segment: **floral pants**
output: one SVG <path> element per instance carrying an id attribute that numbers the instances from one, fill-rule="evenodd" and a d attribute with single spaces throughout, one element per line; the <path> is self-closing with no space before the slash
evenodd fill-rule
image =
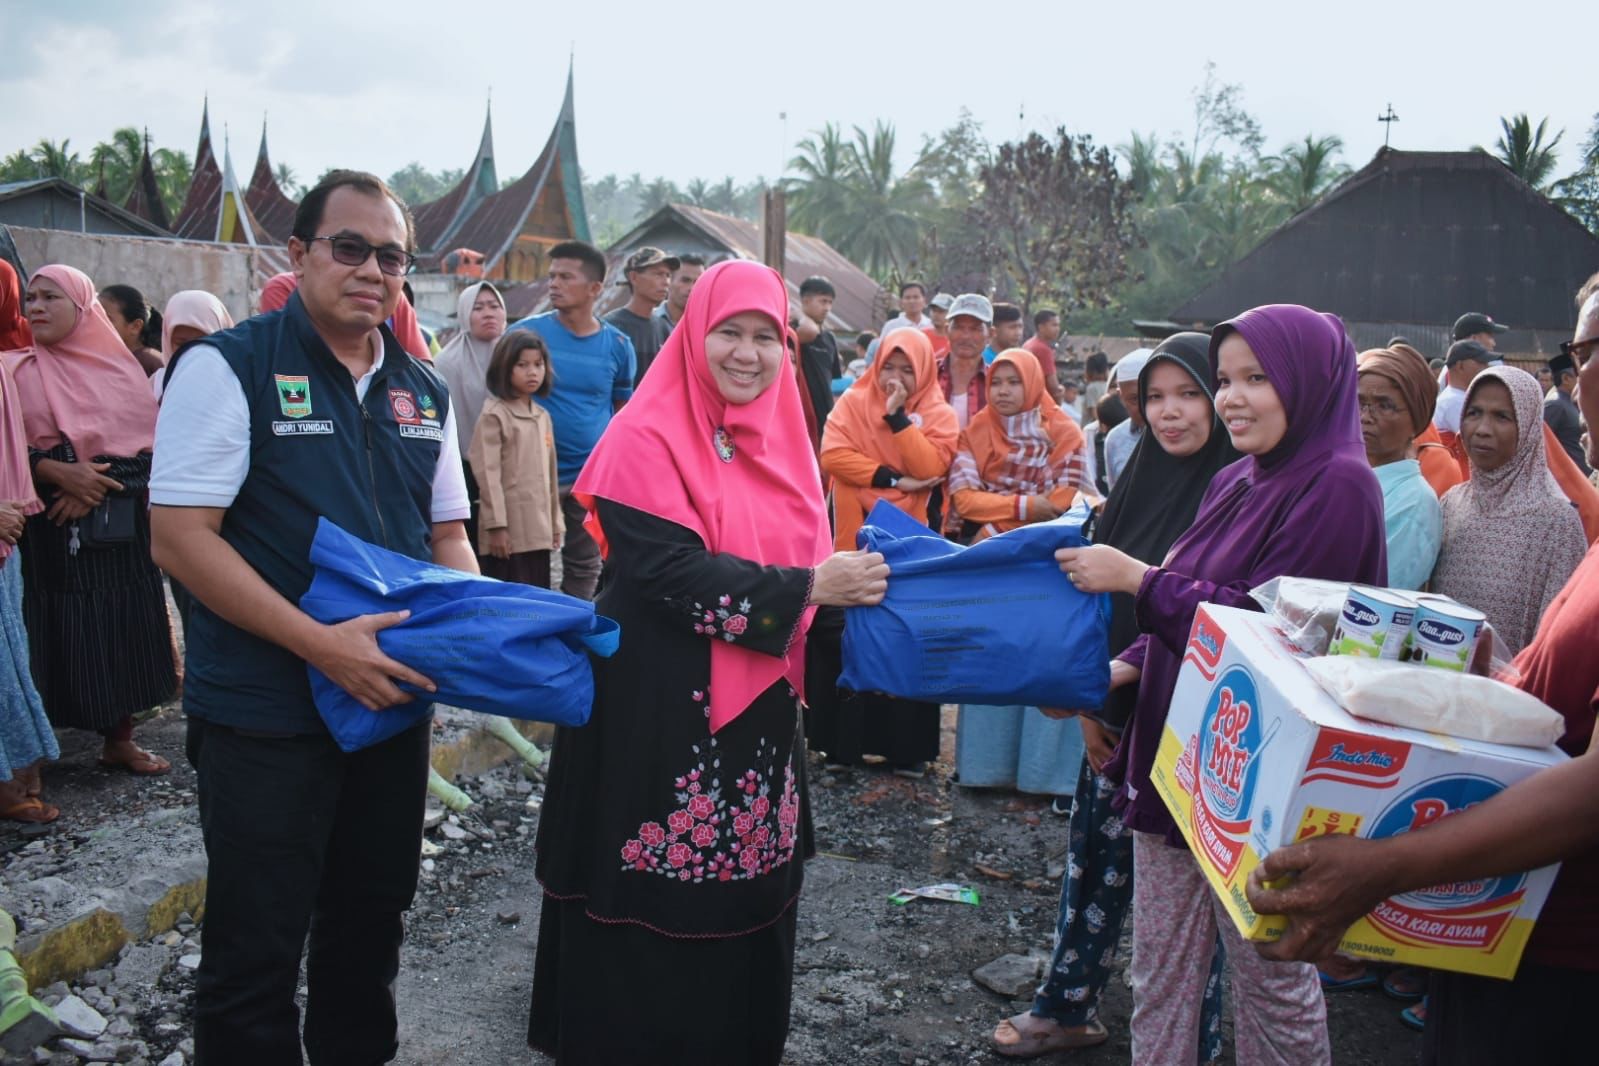
<path id="1" fill-rule="evenodd" d="M 1054 951 L 1048 975 L 1036 994 L 1030 1013 L 1068 1027 L 1082 1026 L 1097 1018 L 1100 997 L 1111 973 L 1110 967 L 1133 896 L 1133 836 L 1110 805 L 1115 785 L 1094 771 L 1083 759 L 1070 822 L 1066 870 L 1062 883 Z M 1200 1064 L 1219 1061 L 1222 1051 L 1222 971 L 1225 957 L 1218 937 L 1205 988 L 1197 1052 Z"/>
<path id="2" fill-rule="evenodd" d="M 1185 848 L 1169 846 L 1159 834 L 1135 833 L 1133 847 L 1138 875 L 1134 891 L 1132 1062 L 1166 1066 L 1188 1061 L 1200 1026 L 1200 1006 L 1206 984 L 1207 960 L 1219 930 L 1232 973 L 1236 1063 L 1240 1066 L 1331 1066 L 1325 1002 L 1315 966 L 1307 964 L 1267 962 L 1245 941 L 1212 892 L 1192 854 Z"/>

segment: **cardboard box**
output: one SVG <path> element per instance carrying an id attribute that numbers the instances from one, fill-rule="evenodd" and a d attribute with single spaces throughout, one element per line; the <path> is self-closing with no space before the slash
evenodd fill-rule
<path id="1" fill-rule="evenodd" d="M 1243 892 L 1249 874 L 1271 850 L 1299 839 L 1336 831 L 1375 839 L 1405 832 L 1477 804 L 1527 776 L 1567 758 L 1558 748 L 1517 748 L 1454 738 L 1357 719 L 1338 706 L 1302 668 L 1303 655 L 1267 615 L 1205 604 L 1197 613 L 1152 774 L 1153 784 L 1172 813 L 1208 880 L 1247 940 L 1276 940 L 1286 924 L 1280 917 L 1255 914 Z M 1340 949 L 1361 957 L 1505 978 L 1512 977 L 1558 868 L 1551 866 L 1523 874 L 1440 886 L 1388 899 L 1349 929 Z M 1426 669 L 1417 666 L 1417 684 L 1425 683 Z"/>

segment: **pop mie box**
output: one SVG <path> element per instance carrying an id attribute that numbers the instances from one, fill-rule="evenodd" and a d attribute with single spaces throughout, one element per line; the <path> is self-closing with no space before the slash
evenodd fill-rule
<path id="1" fill-rule="evenodd" d="M 1297 840 L 1334 831 L 1375 839 L 1403 833 L 1474 805 L 1566 756 L 1557 748 L 1529 749 L 1471 741 L 1356 719 L 1325 693 L 1300 663 L 1305 658 L 1268 615 L 1206 604 L 1196 614 L 1151 778 L 1214 889 L 1246 940 L 1274 940 L 1283 933 L 1283 918 L 1254 913 L 1243 891 L 1249 875 L 1269 851 Z M 1340 950 L 1356 956 L 1504 978 L 1512 977 L 1559 866 L 1549 866 L 1528 873 L 1438 886 L 1389 898 L 1346 931 Z M 1426 682 L 1426 669 L 1417 666 L 1417 684 Z"/>

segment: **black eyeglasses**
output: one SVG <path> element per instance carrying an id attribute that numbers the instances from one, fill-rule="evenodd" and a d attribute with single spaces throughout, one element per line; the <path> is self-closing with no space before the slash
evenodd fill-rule
<path id="1" fill-rule="evenodd" d="M 1599 335 L 1579 341 L 1570 341 L 1562 342 L 1559 347 L 1560 354 L 1571 358 L 1576 365 L 1580 368 L 1586 363 L 1586 350 L 1599 343 Z"/>
<path id="2" fill-rule="evenodd" d="M 372 245 L 362 238 L 350 235 L 312 237 L 305 243 L 313 244 L 317 241 L 327 241 L 330 246 L 330 252 L 335 261 L 347 266 L 361 266 L 375 253 L 380 272 L 390 276 L 404 276 L 414 268 L 417 257 L 403 249 L 390 246 L 377 247 Z"/>

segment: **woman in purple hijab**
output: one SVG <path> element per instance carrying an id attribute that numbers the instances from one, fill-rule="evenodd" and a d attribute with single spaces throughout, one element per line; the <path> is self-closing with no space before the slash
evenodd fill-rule
<path id="1" fill-rule="evenodd" d="M 1337 317 L 1295 305 L 1269 305 L 1250 310 L 1214 329 L 1209 356 L 1217 380 L 1216 408 L 1243 459 L 1216 473 L 1190 530 L 1175 543 L 1162 566 L 1151 567 L 1104 545 L 1058 552 L 1061 567 L 1082 590 L 1132 593 L 1142 637 L 1112 662 L 1112 686 L 1139 685 L 1132 721 L 1105 774 L 1121 782 L 1116 801 L 1135 840 L 1132 1052 L 1135 1063 L 1192 1061 L 1197 1044 L 1201 1000 L 1217 930 L 1225 941 L 1235 997 L 1237 1061 L 1303 1066 L 1331 1062 L 1323 997 L 1314 965 L 1265 962 L 1240 936 L 1205 882 L 1149 778 L 1196 608 L 1206 602 L 1259 610 L 1248 590 L 1272 578 L 1288 575 L 1384 585 L 1386 581 L 1385 529 L 1380 485 L 1366 461 L 1358 418 L 1356 351 Z"/>

